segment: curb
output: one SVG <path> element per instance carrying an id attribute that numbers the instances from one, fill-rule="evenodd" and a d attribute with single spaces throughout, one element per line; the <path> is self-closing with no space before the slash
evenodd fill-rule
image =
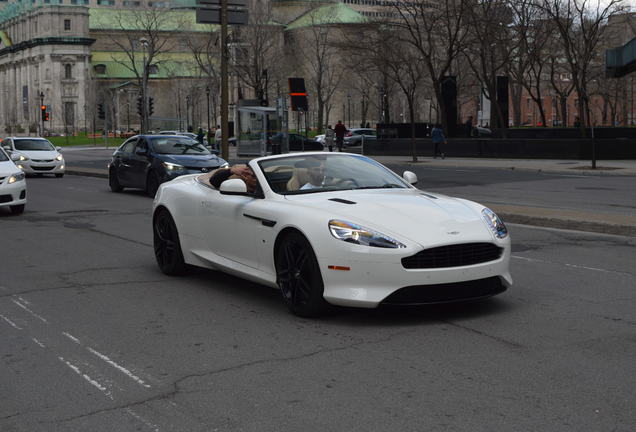
<path id="1" fill-rule="evenodd" d="M 486 203 L 482 203 L 495 211 L 506 223 L 510 223 L 550 228 L 565 229 L 588 232 L 636 237 L 636 225 L 616 223 L 606 223 L 594 221 L 563 217 L 555 217 L 559 210 L 541 209 L 546 215 L 527 215 L 521 206 L 519 212 L 510 211 L 510 206 Z M 108 179 L 108 171 L 100 169 L 74 168 L 66 168 L 65 174 L 72 175 Z M 531 210 L 526 207 L 526 211 Z"/>

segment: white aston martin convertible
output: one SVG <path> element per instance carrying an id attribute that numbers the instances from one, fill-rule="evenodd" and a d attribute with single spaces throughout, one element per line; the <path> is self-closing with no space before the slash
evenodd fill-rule
<path id="1" fill-rule="evenodd" d="M 292 312 L 301 316 L 319 316 L 330 304 L 372 308 L 382 304 L 400 305 L 454 302 L 485 298 L 502 292 L 513 283 L 509 272 L 510 240 L 506 227 L 494 212 L 475 202 L 422 191 L 413 186 L 417 181 L 416 174 L 406 171 L 401 177 L 372 159 L 354 154 L 318 152 L 261 157 L 248 162 L 257 179 L 257 189 L 249 192 L 243 179 L 230 177 L 221 183 L 218 190 L 210 184 L 210 174 L 183 176 L 161 185 L 155 198 L 153 215 L 154 249 L 159 268 L 166 274 L 183 273 L 187 264 L 219 270 L 281 290 L 283 299 Z"/>

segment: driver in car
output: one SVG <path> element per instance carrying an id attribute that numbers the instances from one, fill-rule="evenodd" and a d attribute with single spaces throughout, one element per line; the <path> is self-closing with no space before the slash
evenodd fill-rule
<path id="1" fill-rule="evenodd" d="M 236 178 L 241 179 L 245 182 L 248 194 L 254 194 L 257 186 L 257 181 L 253 171 L 250 167 L 244 164 L 238 164 L 228 168 L 221 168 L 214 171 L 211 176 L 209 181 L 211 185 L 217 189 L 219 189 L 221 184 L 226 180 Z"/>
<path id="2" fill-rule="evenodd" d="M 303 168 L 307 169 L 308 181 L 300 187 L 300 190 L 315 189 L 324 187 L 326 182 L 324 160 L 319 160 L 315 158 L 308 158 L 308 159 L 301 161 L 296 164 L 296 167 Z"/>

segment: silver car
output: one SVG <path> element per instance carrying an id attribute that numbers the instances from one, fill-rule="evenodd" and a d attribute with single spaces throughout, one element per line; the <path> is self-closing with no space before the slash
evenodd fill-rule
<path id="1" fill-rule="evenodd" d="M 344 138 L 344 145 L 348 147 L 355 146 L 361 146 L 363 138 L 365 142 L 371 140 L 376 140 L 376 130 L 371 128 L 351 128 L 347 134 Z"/>

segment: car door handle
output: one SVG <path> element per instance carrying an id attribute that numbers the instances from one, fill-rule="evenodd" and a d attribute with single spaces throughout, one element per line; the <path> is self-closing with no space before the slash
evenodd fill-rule
<path id="1" fill-rule="evenodd" d="M 260 221 L 263 225 L 269 227 L 273 227 L 275 226 L 277 222 L 263 218 L 251 215 L 245 213 L 242 215 L 248 218 Z"/>

